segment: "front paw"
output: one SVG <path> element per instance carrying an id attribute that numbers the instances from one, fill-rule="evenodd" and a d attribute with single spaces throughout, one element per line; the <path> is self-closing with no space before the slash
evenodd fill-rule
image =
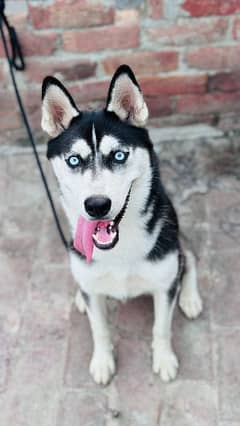
<path id="1" fill-rule="evenodd" d="M 164 345 L 160 342 L 159 344 L 155 342 L 153 348 L 153 372 L 156 374 L 160 374 L 161 379 L 165 382 L 170 382 L 168 381 L 174 380 L 177 374 L 179 364 L 176 356 L 172 350 L 172 349 L 167 346 L 169 345 Z"/>
<path id="2" fill-rule="evenodd" d="M 190 319 L 194 319 L 198 317 L 201 313 L 203 308 L 202 304 L 202 300 L 198 292 L 189 293 L 183 289 L 180 294 L 179 301 L 179 305 L 181 309 L 186 316 L 186 317 Z"/>
<path id="3" fill-rule="evenodd" d="M 114 358 L 112 352 L 108 351 L 106 352 L 95 352 L 93 355 L 90 365 L 90 373 L 97 384 L 101 384 L 106 385 L 110 380 L 114 374 L 115 372 L 115 363 Z"/>

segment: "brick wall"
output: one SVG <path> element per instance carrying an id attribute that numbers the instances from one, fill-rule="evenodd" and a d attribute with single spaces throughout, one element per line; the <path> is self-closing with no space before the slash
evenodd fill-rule
<path id="1" fill-rule="evenodd" d="M 228 128 L 238 123 L 238 114 L 240 107 L 240 0 L 114 0 L 6 0 L 9 19 L 16 26 L 26 59 L 27 71 L 17 73 L 18 79 L 31 124 L 37 132 L 40 126 L 40 93 L 41 81 L 46 74 L 53 74 L 62 80 L 72 92 L 80 107 L 98 107 L 103 105 L 110 78 L 116 67 L 122 63 L 128 63 L 137 74 L 150 109 L 151 118 L 159 124 L 164 126 L 197 122 L 208 122 Z M 11 129 L 11 137 L 21 138 L 21 122 L 17 109 L 1 44 L 0 47 L 0 100 L 1 104 L 0 117 L 1 141 Z"/>

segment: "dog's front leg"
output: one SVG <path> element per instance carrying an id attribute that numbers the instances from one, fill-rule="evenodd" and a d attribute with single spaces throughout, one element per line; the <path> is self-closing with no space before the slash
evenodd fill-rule
<path id="1" fill-rule="evenodd" d="M 92 376 L 96 383 L 105 385 L 108 383 L 115 371 L 115 363 L 113 355 L 113 347 L 111 343 L 109 330 L 106 317 L 107 313 L 106 304 L 106 299 L 104 296 L 94 295 L 90 295 L 88 300 L 87 307 L 87 312 L 89 319 L 92 331 L 93 341 L 94 346 L 93 355 L 90 364 L 90 372 Z"/>
<path id="2" fill-rule="evenodd" d="M 176 294 L 172 301 L 168 293 L 163 291 L 156 291 L 154 294 L 154 315 L 155 317 L 153 329 L 153 340 L 152 344 L 153 354 L 153 370 L 155 374 L 160 374 L 162 380 L 167 382 L 174 379 L 176 377 L 178 366 L 178 362 L 177 358 L 172 349 L 171 342 L 171 330 L 172 316 L 174 308 L 176 301 Z"/>

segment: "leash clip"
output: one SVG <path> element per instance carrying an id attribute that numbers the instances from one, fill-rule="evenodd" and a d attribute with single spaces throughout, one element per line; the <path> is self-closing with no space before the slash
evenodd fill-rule
<path id="1" fill-rule="evenodd" d="M 8 32 L 11 48 L 12 57 L 10 59 L 12 65 L 15 69 L 19 71 L 23 71 L 25 68 L 25 64 L 23 55 L 16 31 L 14 27 L 10 25 L 4 12 L 5 6 L 5 0 L 0 0 L 0 9 L 1 23 L 1 27 L 3 27 L 3 23 L 5 25 Z"/>

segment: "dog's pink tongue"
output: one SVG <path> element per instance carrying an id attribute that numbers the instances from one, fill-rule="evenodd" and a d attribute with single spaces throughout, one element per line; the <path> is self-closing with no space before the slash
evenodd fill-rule
<path id="1" fill-rule="evenodd" d="M 73 244 L 75 249 L 80 252 L 84 255 L 86 256 L 87 263 L 90 263 L 92 258 L 94 245 L 92 238 L 92 236 L 95 230 L 98 223 L 98 221 L 89 221 L 80 216 L 78 222 Z"/>
<path id="2" fill-rule="evenodd" d="M 87 263 L 90 263 L 92 258 L 94 246 L 93 239 L 92 237 L 94 233 L 97 234 L 99 242 L 104 243 L 111 241 L 111 234 L 106 230 L 111 221 L 89 221 L 80 216 L 78 222 L 76 231 L 73 243 L 75 249 L 81 253 L 86 257 Z"/>

